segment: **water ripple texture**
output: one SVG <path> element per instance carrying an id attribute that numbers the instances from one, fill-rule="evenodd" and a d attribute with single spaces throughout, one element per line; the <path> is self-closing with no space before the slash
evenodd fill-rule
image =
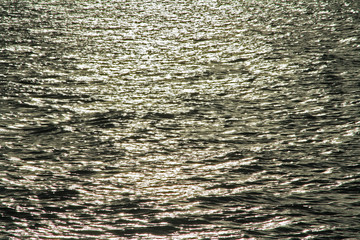
<path id="1" fill-rule="evenodd" d="M 360 4 L 356 1 L 309 0 L 299 1 L 242 1 L 220 0 L 216 1 L 118 0 L 88 1 L 0 0 L 0 239 L 359 239 L 360 213 Z"/>

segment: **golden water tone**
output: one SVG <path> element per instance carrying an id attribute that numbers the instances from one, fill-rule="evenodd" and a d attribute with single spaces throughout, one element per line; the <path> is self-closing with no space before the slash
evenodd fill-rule
<path id="1" fill-rule="evenodd" d="M 76 1 L 58 0 L 0 0 L 0 239 L 359 239 L 360 215 L 360 5 L 357 1 L 309 0 L 298 1 L 232 0 L 203 1 L 131 0 Z"/>

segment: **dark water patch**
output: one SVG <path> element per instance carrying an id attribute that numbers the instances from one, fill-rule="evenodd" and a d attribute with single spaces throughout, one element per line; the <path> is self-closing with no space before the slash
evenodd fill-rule
<path id="1" fill-rule="evenodd" d="M 236 196 L 227 196 L 215 197 L 217 196 L 211 197 L 211 196 L 209 197 L 200 197 L 189 199 L 190 202 L 199 202 L 204 204 L 205 205 L 209 204 L 210 205 L 214 205 L 232 202 L 241 202 L 241 198 L 237 198 Z"/>
<path id="2" fill-rule="evenodd" d="M 355 179 L 354 181 L 351 181 L 347 183 L 345 183 L 338 187 L 336 187 L 333 191 L 344 194 L 353 194 L 357 195 L 360 194 L 360 180 Z"/>
<path id="3" fill-rule="evenodd" d="M 3 220 L 8 221 L 13 221 L 13 217 L 14 218 L 22 219 L 31 220 L 29 221 L 37 219 L 37 217 L 30 213 L 25 211 L 20 211 L 15 208 L 2 206 L 1 208 L 0 206 L 0 210 Z"/>
<path id="4" fill-rule="evenodd" d="M 151 221 L 153 222 L 151 223 L 161 223 L 165 222 L 170 224 L 174 226 L 182 226 L 187 227 L 191 226 L 195 227 L 198 225 L 207 224 L 211 223 L 210 222 L 204 219 L 199 219 L 194 217 L 190 217 L 190 216 L 188 217 L 179 217 L 175 218 L 167 217 Z"/>
<path id="5" fill-rule="evenodd" d="M 73 170 L 69 172 L 73 175 L 81 175 L 79 176 L 88 175 L 92 175 L 97 173 L 99 172 L 91 169 L 79 169 L 77 170 Z"/>
<path id="6" fill-rule="evenodd" d="M 289 215 L 296 216 L 303 216 L 309 214 L 316 216 L 320 216 L 321 215 L 326 216 L 330 216 L 341 215 L 335 210 L 337 209 L 333 209 L 333 211 L 329 210 L 326 205 L 322 206 L 316 204 L 323 204 L 320 202 L 316 203 L 294 203 L 276 206 L 278 210 L 290 211 Z"/>
<path id="7" fill-rule="evenodd" d="M 28 199 L 28 197 L 32 195 L 32 191 L 23 187 L 21 188 L 14 186 L 3 186 L 3 191 L 0 193 L 5 197 L 14 197 L 24 199 Z M 18 177 L 17 176 L 12 178 L 14 180 L 20 180 L 24 179 L 22 176 Z"/>
<path id="8" fill-rule="evenodd" d="M 239 160 L 245 158 L 247 153 L 249 152 L 243 151 L 233 151 L 235 152 L 230 152 L 226 154 L 227 155 L 221 157 L 222 159 L 229 160 Z"/>
<path id="9" fill-rule="evenodd" d="M 59 218 L 60 217 L 56 214 L 54 213 L 46 213 L 42 214 L 38 217 L 42 219 L 53 220 L 58 220 Z"/>
<path id="10" fill-rule="evenodd" d="M 227 196 L 208 196 L 193 198 L 189 199 L 190 202 L 200 202 L 201 205 L 226 205 L 231 204 L 252 203 L 259 203 L 263 204 L 270 203 L 276 201 L 276 198 L 267 195 L 262 192 L 250 191 L 245 191 L 240 194 L 233 195 Z"/>
<path id="11" fill-rule="evenodd" d="M 73 230 L 72 232 L 76 234 L 79 234 L 80 236 L 84 236 L 88 235 L 93 236 L 99 236 L 104 235 L 104 231 L 102 230 Z"/>
<path id="12" fill-rule="evenodd" d="M 234 189 L 239 187 L 239 184 L 238 184 L 225 183 L 216 185 L 206 188 L 207 189 L 215 189 L 219 188 L 230 189 Z"/>
<path id="13" fill-rule="evenodd" d="M 230 62 L 228 63 L 233 63 L 244 62 L 250 59 L 244 58 L 237 58 L 233 60 L 228 61 Z"/>
<path id="14" fill-rule="evenodd" d="M 61 201 L 65 200 L 72 199 L 76 198 L 79 193 L 77 190 L 66 189 L 63 189 L 59 190 L 53 190 L 43 191 L 37 194 L 37 197 L 42 200 L 48 200 L 57 201 L 57 200 Z"/>
<path id="15" fill-rule="evenodd" d="M 125 199 L 114 201 L 112 204 L 103 206 L 95 211 L 98 214 L 107 214 L 112 215 L 120 213 L 125 213 L 133 215 L 137 217 L 138 218 L 142 218 L 146 216 L 152 216 L 159 213 L 163 212 L 163 210 L 157 209 L 156 209 L 152 206 L 152 202 L 151 200 L 143 199 L 133 199 L 123 198 Z"/>
<path id="16" fill-rule="evenodd" d="M 114 122 L 118 122 L 131 120 L 136 118 L 137 114 L 133 112 L 119 111 L 106 111 L 108 112 L 95 113 L 95 114 L 79 116 L 74 117 L 72 120 L 73 123 L 86 123 L 91 125 L 100 126 L 105 126 L 110 123 Z"/>
<path id="17" fill-rule="evenodd" d="M 58 126 L 51 124 L 47 124 L 47 125 L 39 127 L 30 128 L 26 128 L 23 130 L 30 132 L 30 134 L 36 134 L 34 135 L 41 134 L 57 134 L 63 132 L 63 130 Z"/>
<path id="18" fill-rule="evenodd" d="M 60 213 L 71 212 L 77 210 L 82 210 L 88 208 L 85 206 L 79 205 L 61 204 L 60 202 L 59 206 L 55 205 L 51 205 L 53 204 L 53 202 L 50 204 L 43 204 L 45 205 L 41 208 L 48 212 L 53 213 Z"/>
<path id="19" fill-rule="evenodd" d="M 247 214 L 243 213 L 245 214 L 235 215 L 234 215 L 225 219 L 225 221 L 229 221 L 235 223 L 243 224 L 248 223 L 253 223 L 255 224 L 259 222 L 264 222 L 268 221 L 274 217 L 271 215 L 255 215 L 251 216 L 251 214 Z"/>
<path id="20" fill-rule="evenodd" d="M 152 113 L 154 112 L 149 112 L 143 117 L 146 119 L 174 119 L 175 117 L 175 115 L 170 113 L 162 113 L 158 112 Z"/>
<path id="21" fill-rule="evenodd" d="M 352 172 L 356 171 L 355 172 L 359 170 L 360 168 L 360 164 L 351 164 L 347 166 L 341 166 L 342 171 L 347 172 Z M 344 153 L 346 152 L 341 152 Z"/>
<path id="22" fill-rule="evenodd" d="M 212 179 L 210 177 L 208 178 L 196 176 L 194 176 L 187 179 L 187 180 L 191 181 L 200 182 L 207 182 Z"/>
<path id="23" fill-rule="evenodd" d="M 144 227 L 130 228 L 115 230 L 109 230 L 109 232 L 117 236 L 124 237 L 131 235 L 136 235 L 149 234 L 157 236 L 165 235 L 165 236 L 173 233 L 180 230 L 178 228 L 168 225 L 170 226 L 154 226 Z"/>

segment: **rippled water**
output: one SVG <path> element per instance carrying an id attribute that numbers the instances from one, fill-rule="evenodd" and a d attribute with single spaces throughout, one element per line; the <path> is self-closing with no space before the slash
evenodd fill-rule
<path id="1" fill-rule="evenodd" d="M 307 0 L 299 1 L 233 1 L 229 0 L 207 1 L 137 1 L 129 0 L 67 1 L 1 0 L 0 5 L 0 213 L 0 232 L 2 239 L 359 239 L 360 217 L 360 17 L 358 1 Z"/>

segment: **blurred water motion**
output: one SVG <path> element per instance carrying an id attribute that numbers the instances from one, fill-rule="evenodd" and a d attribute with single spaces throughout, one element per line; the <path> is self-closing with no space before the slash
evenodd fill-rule
<path id="1" fill-rule="evenodd" d="M 359 163 L 360 25 L 359 4 L 355 1 L 308 0 L 295 2 L 281 1 L 114 1 L 17 1 L 1 0 L 0 5 L 1 18 L 0 26 L 0 237 L 13 239 L 218 239 L 360 239 Z"/>

